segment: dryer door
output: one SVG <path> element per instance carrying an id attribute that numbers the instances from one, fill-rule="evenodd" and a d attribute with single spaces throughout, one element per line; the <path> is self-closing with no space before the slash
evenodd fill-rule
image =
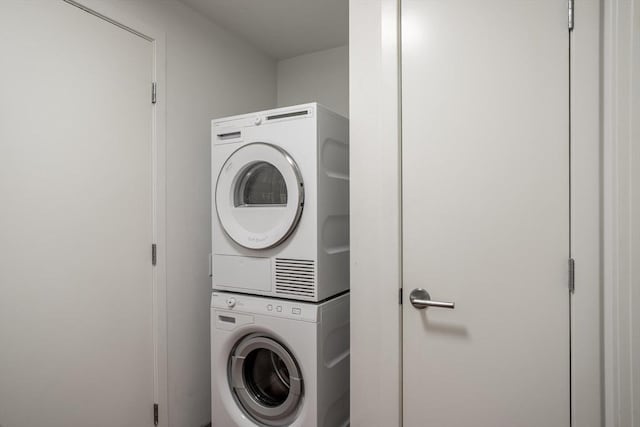
<path id="1" fill-rule="evenodd" d="M 281 148 L 265 143 L 252 143 L 237 149 L 225 162 L 218 177 L 216 188 L 216 210 L 221 224 L 228 236 L 241 246 L 251 249 L 264 249 L 276 246 L 284 241 L 294 230 L 300 218 L 304 202 L 304 190 L 301 174 L 294 160 Z"/>
<path id="2" fill-rule="evenodd" d="M 240 340 L 231 355 L 229 361 L 229 382 L 233 393 L 239 405 L 249 417 L 263 425 L 274 426 L 281 426 L 290 425 L 296 417 L 303 397 L 303 380 L 299 367 L 291 353 L 281 344 L 271 337 L 256 333 L 247 336 Z"/>

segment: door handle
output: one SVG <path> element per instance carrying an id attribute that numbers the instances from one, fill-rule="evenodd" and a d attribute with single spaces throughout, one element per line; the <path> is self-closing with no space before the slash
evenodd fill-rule
<path id="1" fill-rule="evenodd" d="M 455 302 L 445 302 L 435 301 L 431 300 L 429 293 L 425 290 L 420 288 L 416 288 L 410 292 L 410 301 L 413 306 L 418 309 L 424 309 L 428 307 L 435 307 L 451 309 L 455 308 Z"/>

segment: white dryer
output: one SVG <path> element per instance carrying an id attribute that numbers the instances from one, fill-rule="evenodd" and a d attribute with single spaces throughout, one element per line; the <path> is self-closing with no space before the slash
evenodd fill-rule
<path id="1" fill-rule="evenodd" d="M 295 427 L 343 427 L 349 425 L 349 293 L 319 304 L 284 300 L 230 293 L 213 292 L 211 307 L 212 427 L 290 426 Z"/>
<path id="2" fill-rule="evenodd" d="M 349 288 L 349 186 L 348 119 L 314 103 L 212 120 L 212 193 L 213 289 L 312 301 L 324 300 Z"/>

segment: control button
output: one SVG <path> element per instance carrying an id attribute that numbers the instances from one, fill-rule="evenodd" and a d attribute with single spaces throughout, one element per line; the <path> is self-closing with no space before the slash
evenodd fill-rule
<path id="1" fill-rule="evenodd" d="M 282 306 L 277 306 L 276 309 L 277 312 L 282 312 Z"/>
<path id="2" fill-rule="evenodd" d="M 268 304 L 267 306 L 267 310 L 270 311 L 274 310 L 273 309 L 273 305 L 272 304 Z"/>
<path id="3" fill-rule="evenodd" d="M 227 297 L 226 303 L 229 308 L 233 308 L 236 304 L 236 299 L 233 297 L 229 297 L 228 299 Z"/>
<path id="4" fill-rule="evenodd" d="M 301 313 L 301 309 L 299 308 L 294 308 L 296 307 L 292 308 L 292 314 L 296 315 L 300 315 Z"/>
<path id="5" fill-rule="evenodd" d="M 259 117 L 256 117 L 254 121 L 255 125 L 260 125 L 262 121 L 261 117 L 257 116 Z"/>

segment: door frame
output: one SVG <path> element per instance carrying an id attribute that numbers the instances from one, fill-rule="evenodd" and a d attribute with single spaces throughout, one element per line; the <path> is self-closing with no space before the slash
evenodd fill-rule
<path id="1" fill-rule="evenodd" d="M 634 119 L 640 105 L 640 71 L 638 59 L 640 55 L 640 46 L 637 42 L 640 32 L 638 21 L 640 1 L 603 0 L 603 38 L 602 42 L 603 56 L 602 84 L 603 100 L 603 221 L 603 296 L 604 334 L 603 343 L 605 426 L 640 426 L 640 400 L 640 342 L 637 328 L 639 293 L 638 275 L 640 262 L 640 242 L 637 238 L 640 229 L 635 211 L 640 194 L 637 186 L 632 185 L 640 181 L 640 173 L 638 135 L 640 128 Z"/>
<path id="2" fill-rule="evenodd" d="M 158 427 L 168 427 L 168 346 L 166 266 L 166 115 L 166 34 L 156 27 L 139 21 L 123 11 L 115 4 L 98 0 L 57 0 L 71 7 L 76 7 L 82 10 L 147 40 L 151 43 L 153 53 L 152 74 L 149 89 L 149 98 L 151 103 L 151 81 L 156 83 L 157 96 L 156 101 L 152 106 L 152 205 L 153 243 L 157 244 L 156 263 L 152 272 L 154 371 L 154 403 L 159 404 Z M 148 411 L 154 411 L 151 405 Z"/>
<path id="3" fill-rule="evenodd" d="M 350 0 L 350 112 L 351 248 L 351 420 L 354 425 L 402 425 L 402 314 L 398 296 L 402 286 L 401 159 L 400 0 Z M 602 349 L 601 184 L 601 73 L 600 30 L 601 0 L 578 0 L 575 6 L 575 26 L 571 36 L 572 163 L 571 168 L 571 252 L 576 262 L 576 290 L 572 297 L 571 317 L 572 421 L 572 427 L 594 427 L 602 425 Z M 391 195 L 383 199 L 378 194 Z"/>
<path id="4" fill-rule="evenodd" d="M 571 298 L 571 309 L 572 427 L 589 427 L 602 426 L 603 415 L 602 346 L 602 249 L 601 240 L 602 218 L 602 177 L 601 152 L 602 148 L 601 97 L 600 91 L 602 55 L 600 50 L 601 30 L 601 0 L 577 0 L 575 4 L 575 26 L 570 36 L 571 50 L 571 195 L 571 255 L 575 260 L 575 290 Z"/>

